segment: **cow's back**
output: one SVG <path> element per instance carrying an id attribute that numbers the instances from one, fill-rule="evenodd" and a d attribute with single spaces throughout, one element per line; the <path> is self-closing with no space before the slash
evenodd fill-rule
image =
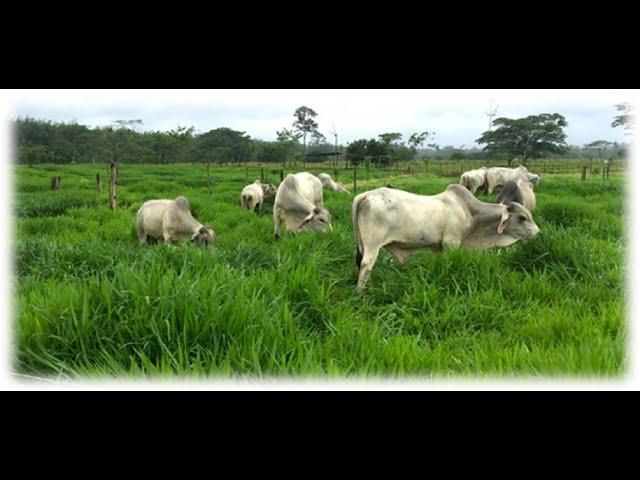
<path id="1" fill-rule="evenodd" d="M 297 181 L 300 192 L 303 195 L 316 206 L 322 206 L 323 202 L 323 185 L 321 180 L 317 177 L 307 172 L 302 172 L 294 175 Z"/>
<path id="2" fill-rule="evenodd" d="M 173 202 L 173 200 L 151 200 L 144 203 L 137 212 L 137 219 L 138 227 L 143 229 L 148 235 L 157 238 L 162 235 L 162 230 L 163 218 L 166 210 Z"/>

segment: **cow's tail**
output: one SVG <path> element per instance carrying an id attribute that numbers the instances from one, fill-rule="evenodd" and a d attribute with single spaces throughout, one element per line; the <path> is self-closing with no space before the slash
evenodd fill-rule
<path id="1" fill-rule="evenodd" d="M 359 269 L 363 258 L 363 246 L 359 228 L 359 219 L 360 205 L 367 199 L 366 194 L 361 194 L 355 198 L 352 207 L 352 219 L 354 230 L 356 242 L 356 264 Z"/>

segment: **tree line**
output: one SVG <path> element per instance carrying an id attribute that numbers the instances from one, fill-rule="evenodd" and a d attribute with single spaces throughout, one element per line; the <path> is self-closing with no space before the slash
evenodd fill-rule
<path id="1" fill-rule="evenodd" d="M 303 164 L 323 161 L 334 158 L 352 165 L 367 164 L 382 167 L 398 162 L 417 160 L 466 160 L 503 159 L 510 165 L 517 158 L 525 165 L 529 159 L 552 156 L 558 158 L 625 158 L 629 146 L 603 140 L 597 140 L 583 146 L 566 145 L 566 119 L 558 113 L 534 115 L 519 119 L 499 118 L 493 120 L 491 128 L 475 141 L 484 148 L 440 146 L 434 141 L 436 133 L 432 131 L 415 132 L 404 139 L 401 132 L 380 133 L 376 138 L 355 140 L 346 146 L 338 145 L 338 135 L 333 128 L 334 144 L 329 143 L 321 132 L 315 118 L 318 113 L 306 106 L 300 106 L 294 113 L 294 120 L 291 127 L 277 131 L 277 141 L 254 139 L 244 132 L 224 127 L 197 134 L 194 127 L 179 126 L 171 131 L 141 131 L 142 120 L 118 120 L 107 126 L 91 128 L 77 123 L 54 122 L 26 117 L 13 120 L 17 160 L 21 164 L 54 163 L 180 163 L 189 162 L 231 164 L 250 162 L 273 164 Z M 615 106 L 621 114 L 614 118 L 611 127 L 623 126 L 628 131 L 631 127 L 631 111 L 627 104 Z"/>

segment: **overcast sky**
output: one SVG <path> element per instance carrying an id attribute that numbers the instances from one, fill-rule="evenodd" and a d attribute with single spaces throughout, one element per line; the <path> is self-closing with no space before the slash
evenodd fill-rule
<path id="1" fill-rule="evenodd" d="M 613 105 L 629 99 L 629 91 L 617 90 L 203 90 L 103 90 L 75 90 L 30 91 L 11 91 L 9 108 L 12 116 L 28 116 L 56 121 L 74 121 L 91 126 L 102 126 L 119 119 L 141 119 L 145 130 L 168 130 L 179 126 L 194 126 L 197 132 L 204 132 L 221 126 L 247 132 L 251 137 L 267 140 L 276 140 L 276 130 L 291 126 L 295 109 L 303 104 L 316 110 L 320 131 L 332 141 L 331 131 L 334 123 L 341 143 L 363 138 L 371 138 L 385 132 L 402 132 L 406 137 L 413 132 L 427 130 L 436 132 L 435 141 L 442 146 L 474 146 L 474 142 L 488 127 L 489 121 L 486 115 L 491 101 L 498 109 L 498 115 L 513 118 L 542 113 L 559 113 L 565 116 L 569 125 L 566 131 L 568 144 L 581 145 L 599 139 L 621 142 L 630 140 L 622 128 L 611 128 L 610 124 L 616 112 Z"/>

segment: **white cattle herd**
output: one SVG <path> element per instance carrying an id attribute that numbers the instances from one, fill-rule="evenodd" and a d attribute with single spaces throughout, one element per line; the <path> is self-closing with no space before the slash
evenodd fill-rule
<path id="1" fill-rule="evenodd" d="M 352 219 L 356 244 L 356 262 L 359 269 L 357 290 L 361 291 L 365 288 L 381 248 L 385 248 L 402 264 L 416 250 L 442 251 L 442 247 L 480 250 L 511 245 L 519 240 L 538 237 L 540 230 L 532 216 L 536 203 L 533 188 L 539 183 L 540 177 L 521 166 L 517 168 L 483 168 L 466 172 L 461 175 L 460 184 L 449 185 L 443 192 L 433 195 L 421 195 L 386 187 L 364 192 L 354 198 L 352 206 Z M 335 181 L 327 174 L 313 175 L 307 172 L 287 175 L 278 187 L 257 180 L 241 191 L 241 203 L 244 208 L 256 212 L 267 198 L 275 196 L 273 212 L 275 238 L 280 238 L 283 223 L 288 232 L 313 231 L 324 232 L 332 229 L 332 216 L 323 205 L 323 188 L 349 193 L 345 186 Z M 153 243 L 162 237 L 165 242 L 174 244 L 191 241 L 198 245 L 214 244 L 216 237 L 213 229 L 198 222 L 191 214 L 187 199 L 181 196 L 173 200 L 153 200 L 145 202 L 137 213 L 137 233 L 141 244 Z M 495 203 L 481 202 L 474 195 L 481 186 L 489 195 L 498 185 L 503 187 Z"/>

